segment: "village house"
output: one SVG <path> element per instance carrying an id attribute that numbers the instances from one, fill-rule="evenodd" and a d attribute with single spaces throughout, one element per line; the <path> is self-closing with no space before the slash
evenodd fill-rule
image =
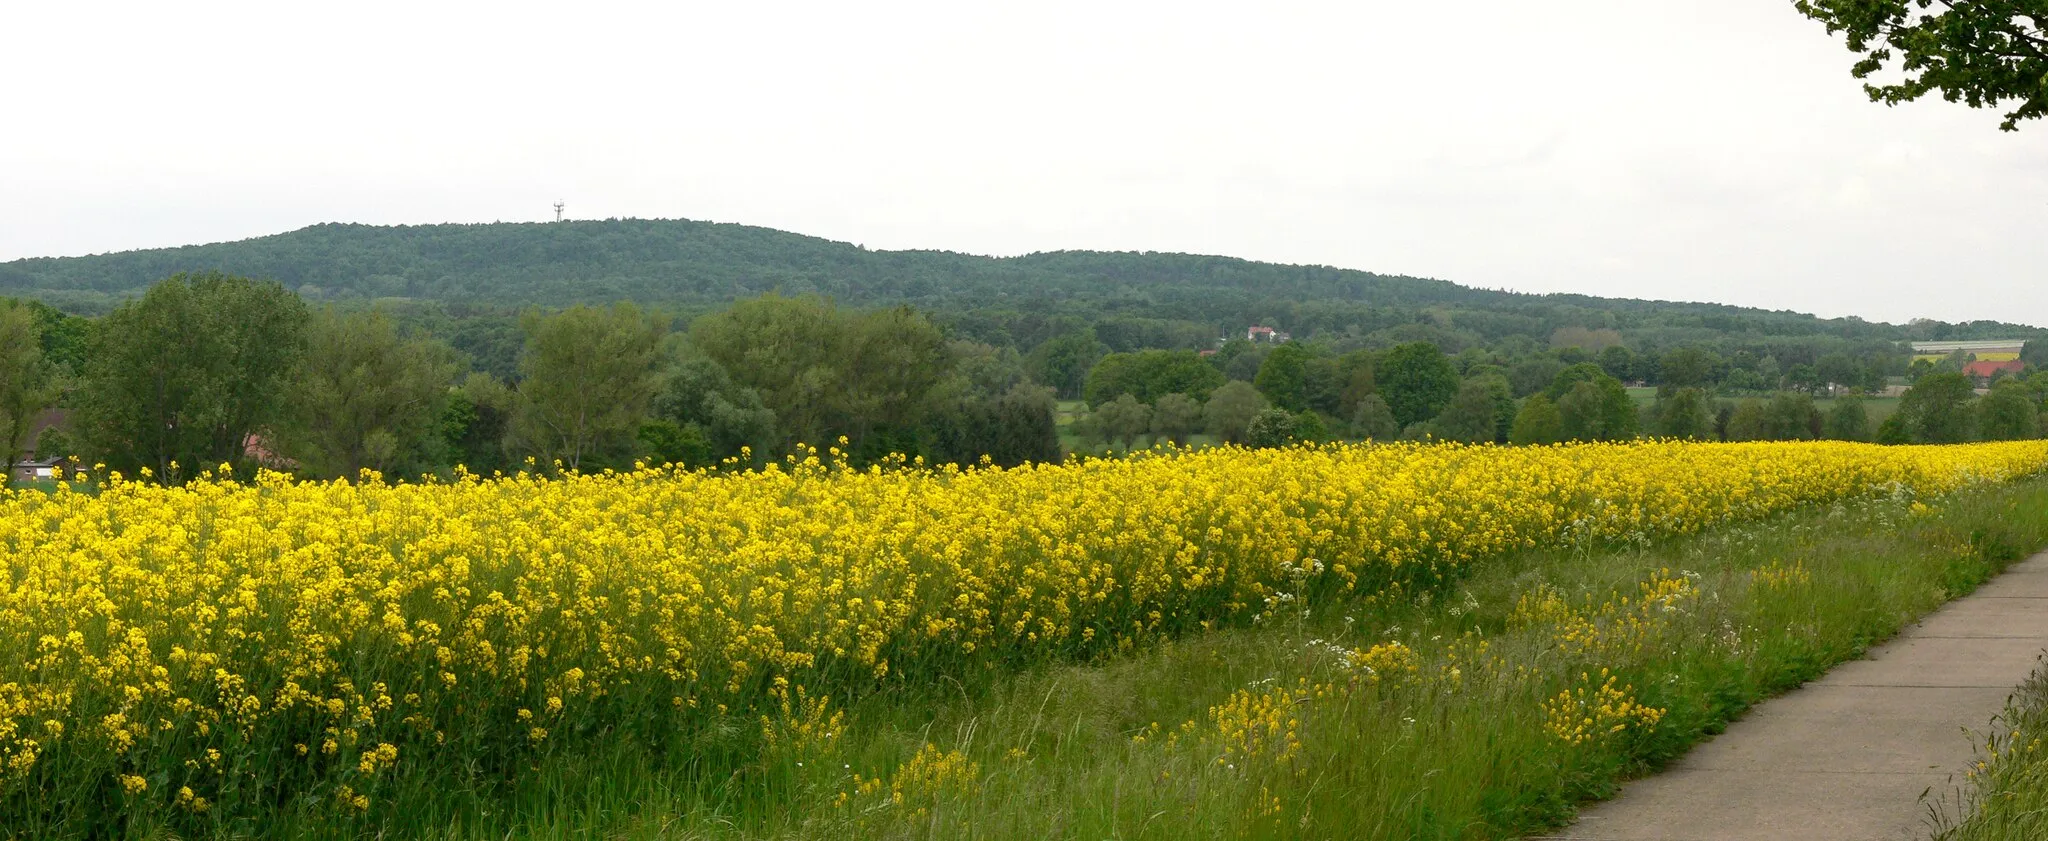
<path id="1" fill-rule="evenodd" d="M 2001 372 L 2019 376 L 2024 370 L 2024 363 L 2017 360 L 2005 361 L 1978 361 L 1967 363 L 1963 369 L 1963 373 L 1975 380 L 1981 385 L 1988 384 L 1991 379 Z"/>

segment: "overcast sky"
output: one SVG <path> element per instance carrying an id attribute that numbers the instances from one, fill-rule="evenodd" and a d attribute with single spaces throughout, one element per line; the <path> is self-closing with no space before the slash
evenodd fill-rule
<path id="1" fill-rule="evenodd" d="M 679 217 L 756 224 L 884 248 L 931 248 L 1004 255 L 1056 249 L 1174 250 L 1422 275 L 1488 288 L 1714 301 L 1888 320 L 1994 318 L 2048 324 L 2048 122 L 2001 134 L 1998 114 L 1934 100 L 1892 110 L 1869 102 L 1847 72 L 1852 54 L 1784 0 L 1493 0 L 1323 3 L 599 2 L 107 3 L 12 3 L 0 44 L 0 260 L 233 240 L 330 221 L 409 223 L 543 220 L 559 197 L 574 217 Z"/>

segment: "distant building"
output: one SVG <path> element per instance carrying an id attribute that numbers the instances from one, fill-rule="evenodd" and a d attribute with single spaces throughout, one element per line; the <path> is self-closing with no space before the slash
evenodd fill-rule
<path id="1" fill-rule="evenodd" d="M 1291 334 L 1279 331 L 1272 327 L 1255 325 L 1249 328 L 1246 337 L 1249 341 L 1272 343 L 1285 343 L 1292 340 Z"/>
<path id="2" fill-rule="evenodd" d="M 62 477 L 68 460 L 61 457 L 29 459 L 15 463 L 10 471 L 12 481 L 17 484 L 54 480 Z"/>
<path id="3" fill-rule="evenodd" d="M 2024 370 L 2024 363 L 2017 360 L 2008 361 L 1977 361 L 1966 364 L 1963 369 L 1963 374 L 1985 383 L 2001 372 L 2018 375 Z"/>

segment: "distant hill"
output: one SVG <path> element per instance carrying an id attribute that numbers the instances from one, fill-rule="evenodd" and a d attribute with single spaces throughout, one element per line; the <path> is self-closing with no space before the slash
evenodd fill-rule
<path id="1" fill-rule="evenodd" d="M 1548 336 L 1550 330 L 1570 326 L 1646 330 L 1680 338 L 1714 336 L 1824 336 L 1854 340 L 2002 338 L 2042 334 L 2033 328 L 1993 323 L 1891 325 L 1711 304 L 1658 302 L 1570 295 L 1530 295 L 1472 288 L 1432 279 L 1184 254 L 1070 251 L 997 258 L 936 251 L 884 251 L 759 227 L 683 220 L 623 220 L 406 226 L 327 224 L 244 241 L 67 258 L 36 258 L 0 263 L 0 295 L 36 298 L 79 313 L 94 314 L 176 272 L 212 269 L 279 281 L 312 300 L 406 299 L 501 307 L 628 301 L 692 311 L 767 292 L 824 294 L 854 306 L 906 303 L 937 312 L 998 311 L 1175 320 L 1227 329 L 1272 321 L 1301 335 L 1329 329 L 1386 330 L 1412 321 L 1488 343 L 1510 335 Z"/>

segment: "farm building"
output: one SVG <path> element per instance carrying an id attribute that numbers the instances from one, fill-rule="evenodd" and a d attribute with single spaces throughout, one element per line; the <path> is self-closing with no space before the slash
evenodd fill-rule
<path id="1" fill-rule="evenodd" d="M 1999 373 L 2003 372 L 2015 375 L 2022 373 L 2025 364 L 2015 359 L 2006 361 L 1977 361 L 1966 364 L 1963 369 L 1963 373 L 1981 382 L 1988 381 Z"/>

